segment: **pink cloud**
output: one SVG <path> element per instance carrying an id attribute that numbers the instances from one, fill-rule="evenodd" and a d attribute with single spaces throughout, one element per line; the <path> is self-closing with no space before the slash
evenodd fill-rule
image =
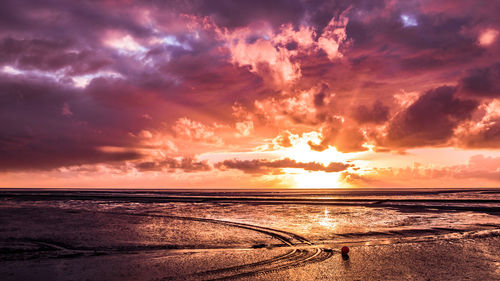
<path id="1" fill-rule="evenodd" d="M 222 139 L 216 135 L 213 127 L 208 126 L 196 121 L 184 117 L 177 120 L 173 126 L 172 129 L 178 138 L 184 138 L 193 141 L 199 141 L 218 144 L 222 144 Z"/>
<path id="2" fill-rule="evenodd" d="M 497 38 L 499 33 L 498 30 L 492 28 L 488 28 L 482 32 L 481 33 L 478 38 L 478 41 L 480 45 L 484 46 L 488 46 L 495 42 L 495 41 Z"/>
<path id="3" fill-rule="evenodd" d="M 346 17 L 344 12 L 338 19 L 332 18 L 332 19 L 325 28 L 321 36 L 318 40 L 318 47 L 324 50 L 328 56 L 329 59 L 332 60 L 339 58 L 343 56 L 339 49 L 341 44 L 347 39 L 346 30 L 345 30 L 348 22 L 348 18 Z"/>
<path id="4" fill-rule="evenodd" d="M 500 181 L 500 157 L 485 157 L 483 154 L 470 157 L 468 164 L 460 165 L 437 167 L 429 166 L 414 162 L 413 166 L 408 166 L 404 168 L 375 168 L 369 171 L 363 173 L 347 172 L 342 173 L 342 180 L 356 186 L 405 186 L 409 187 L 416 186 L 421 186 L 466 187 L 497 186 Z"/>

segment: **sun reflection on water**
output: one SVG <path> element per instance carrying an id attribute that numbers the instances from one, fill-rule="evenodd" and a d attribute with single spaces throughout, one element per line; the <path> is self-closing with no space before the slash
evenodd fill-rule
<path id="1" fill-rule="evenodd" d="M 329 212 L 326 206 L 324 209 L 324 213 L 323 215 L 318 217 L 318 224 L 325 227 L 330 229 L 334 229 L 337 227 L 337 223 L 338 223 L 335 219 L 330 216 L 329 217 Z"/>

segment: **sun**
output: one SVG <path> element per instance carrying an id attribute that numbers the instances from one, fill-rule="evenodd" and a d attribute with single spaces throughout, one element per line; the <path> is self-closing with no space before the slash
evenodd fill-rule
<path id="1" fill-rule="evenodd" d="M 286 172 L 292 177 L 293 187 L 300 189 L 322 189 L 339 188 L 343 188 L 347 187 L 345 183 L 341 181 L 340 177 L 340 173 L 311 172 L 307 171 L 286 171 L 286 170 L 292 170 L 292 169 L 285 169 Z"/>
<path id="2" fill-rule="evenodd" d="M 332 146 L 327 149 L 323 151 L 317 151 L 311 150 L 310 145 L 307 143 L 310 141 L 314 143 L 319 143 L 322 138 L 320 133 L 312 131 L 314 132 L 305 133 L 301 135 L 291 135 L 290 138 L 291 146 L 284 148 L 280 150 L 280 154 L 285 157 L 295 160 L 299 162 L 317 162 L 322 164 L 327 165 L 332 162 L 345 162 L 350 157 L 344 153 L 338 152 L 336 148 Z"/>
<path id="3" fill-rule="evenodd" d="M 290 139 L 292 146 L 281 149 L 280 154 L 284 157 L 289 158 L 298 162 L 315 162 L 320 163 L 326 166 L 332 162 L 341 162 L 345 163 L 350 157 L 349 155 L 337 151 L 335 147 L 331 147 L 323 151 L 316 151 L 312 150 L 307 142 L 319 143 L 321 139 L 321 135 L 316 132 L 311 132 L 309 133 L 305 133 L 300 136 L 296 135 L 292 135 Z M 320 189 L 325 188 L 343 188 L 348 187 L 341 179 L 340 172 L 333 172 L 329 173 L 321 171 L 307 171 L 300 169 L 282 169 L 286 174 L 291 177 L 292 184 L 294 188 L 312 189 L 316 188 Z"/>

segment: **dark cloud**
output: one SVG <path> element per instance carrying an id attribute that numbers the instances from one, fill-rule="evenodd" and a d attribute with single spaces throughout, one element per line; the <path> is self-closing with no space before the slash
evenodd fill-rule
<path id="1" fill-rule="evenodd" d="M 283 158 L 285 159 L 271 161 L 271 160 L 260 159 L 250 160 L 227 160 L 220 162 L 215 165 L 218 169 L 237 169 L 247 173 L 256 173 L 260 174 L 269 173 L 276 169 L 291 168 L 296 168 L 303 169 L 307 171 L 339 172 L 345 170 L 349 167 L 353 166 L 352 164 L 348 164 L 337 162 L 332 162 L 327 165 L 315 162 L 298 162 L 288 158 Z"/>
<path id="2" fill-rule="evenodd" d="M 212 16 L 217 24 L 223 26 L 231 28 L 242 27 L 259 21 L 266 22 L 277 28 L 284 24 L 291 24 L 295 26 L 305 23 L 320 31 L 329 23 L 332 17 L 336 17 L 349 8 L 366 13 L 373 12 L 381 9 L 386 6 L 385 0 L 333 0 L 329 1 L 311 0 L 281 0 L 271 1 L 261 0 L 249 2 L 236 2 L 229 0 L 216 0 L 208 2 L 202 1 L 187 1 L 183 3 L 189 8 L 191 12 L 206 16 Z"/>
<path id="3" fill-rule="evenodd" d="M 388 120 L 389 116 L 389 107 L 384 105 L 381 101 L 376 101 L 371 107 L 364 105 L 362 105 L 355 107 L 352 113 L 352 117 L 360 124 L 371 123 L 377 124 L 381 124 Z"/>
<path id="4" fill-rule="evenodd" d="M 475 14 L 464 13 L 460 14 L 447 13 L 447 4 L 440 7 L 435 6 L 432 12 L 424 10 L 430 4 L 425 1 L 393 1 L 387 8 L 373 17 L 366 14 L 355 15 L 355 7 L 346 29 L 348 38 L 352 44 L 344 51 L 358 71 L 367 71 L 372 74 L 377 73 L 377 77 L 396 80 L 400 77 L 408 77 L 414 79 L 421 75 L 427 75 L 434 71 L 451 72 L 455 75 L 465 67 L 467 68 L 477 60 L 489 54 L 477 43 L 478 29 L 478 22 L 483 22 L 488 15 L 480 16 L 483 12 Z M 412 20 L 412 25 L 404 25 L 403 16 Z M 467 30 L 475 30 L 470 32 L 464 32 Z"/>
<path id="5" fill-rule="evenodd" d="M 33 170 L 50 170 L 55 168 L 80 165 L 104 163 L 108 164 L 117 163 L 121 163 L 124 161 L 138 159 L 142 157 L 140 153 L 131 149 L 117 152 L 109 151 L 104 151 L 96 147 L 93 147 L 84 142 L 78 142 L 71 138 L 55 138 L 50 140 L 46 139 L 41 140 L 37 137 L 31 136 L 0 137 L 0 171 Z"/>
<path id="6" fill-rule="evenodd" d="M 8 37 L 0 40 L 0 63 L 12 65 L 20 69 L 48 71 L 54 72 L 66 68 L 67 73 L 73 75 L 80 75 L 95 72 L 107 65 L 111 64 L 112 61 L 102 55 L 90 50 L 81 50 L 75 51 L 76 46 L 67 41 L 61 41 L 38 39 L 29 39 L 19 40 Z"/>
<path id="7" fill-rule="evenodd" d="M 453 132 L 460 122 L 469 118 L 478 105 L 477 101 L 469 100 L 463 100 L 455 97 L 456 87 L 443 86 L 428 91 L 421 96 L 411 105 L 403 111 L 397 114 L 390 122 L 385 141 L 385 145 L 400 147 L 413 147 L 435 145 L 444 145 L 453 136 Z"/>
<path id="8" fill-rule="evenodd" d="M 1 5 L 2 16 L 0 22 L 0 35 L 6 35 L 18 37 L 23 35 L 25 39 L 32 38 L 57 39 L 68 39 L 82 46 L 91 46 L 96 47 L 101 45 L 100 38 L 104 30 L 124 30 L 137 36 L 144 36 L 152 33 L 149 28 L 138 22 L 137 11 L 146 5 L 145 2 L 140 1 L 117 5 L 110 5 L 111 1 L 87 1 L 69 2 L 62 0 L 45 0 L 41 1 L 19 0 L 5 0 Z M 112 8 L 113 12 L 109 12 Z"/>
<path id="9" fill-rule="evenodd" d="M 192 172 L 207 171 L 211 170 L 211 166 L 205 161 L 197 161 L 192 158 L 183 158 L 179 160 L 174 158 L 166 158 L 160 161 L 156 161 L 142 162 L 135 164 L 136 168 L 141 171 L 159 171 L 174 172 L 177 170 L 181 170 L 185 172 Z"/>
<path id="10" fill-rule="evenodd" d="M 222 56 L 209 55 L 205 53 L 186 53 L 174 58 L 167 63 L 161 66 L 161 72 L 170 75 L 182 81 L 182 88 L 175 92 L 182 94 L 186 102 L 197 103 L 201 106 L 211 105 L 215 106 L 224 103 L 229 107 L 233 104 L 235 100 L 245 105 L 252 104 L 257 96 L 261 96 L 265 90 L 262 78 L 248 71 L 248 69 L 235 67 Z M 206 110 L 214 107 L 207 106 Z M 184 102 L 180 98 L 178 102 Z M 248 94 L 241 95 L 243 92 Z M 214 99 L 214 95 L 218 98 Z"/>
<path id="11" fill-rule="evenodd" d="M 231 28 L 245 26 L 256 21 L 265 21 L 270 23 L 277 27 L 284 23 L 299 23 L 304 15 L 305 9 L 303 1 L 297 0 L 288 1 L 284 0 L 268 1 L 264 0 L 236 2 L 229 0 L 215 0 L 213 1 L 199 1 L 199 10 L 205 15 L 209 15 L 214 17 L 216 23 L 222 26 L 226 26 Z"/>
<path id="12" fill-rule="evenodd" d="M 134 140 L 128 135 L 128 126 L 114 124 L 109 116 L 120 117 L 104 108 L 88 100 L 81 91 L 58 84 L 53 81 L 44 81 L 33 79 L 24 79 L 0 77 L 0 166 L 2 170 L 15 169 L 49 169 L 64 166 L 120 161 L 139 158 L 140 154 L 129 148 Z M 109 150 L 105 147 L 118 147 L 118 150 Z M 125 113 L 121 118 L 127 118 Z"/>
<path id="13" fill-rule="evenodd" d="M 467 75 L 461 79 L 460 84 L 464 92 L 468 94 L 473 96 L 495 98 L 500 96 L 500 63 L 495 63 L 495 64 L 482 68 L 478 68 L 472 69 L 467 71 Z"/>

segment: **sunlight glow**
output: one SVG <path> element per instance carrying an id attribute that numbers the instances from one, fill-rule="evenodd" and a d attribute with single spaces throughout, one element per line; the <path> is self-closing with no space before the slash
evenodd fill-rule
<path id="1" fill-rule="evenodd" d="M 340 162 L 345 163 L 354 158 L 366 152 L 352 153 L 340 153 L 335 147 L 331 147 L 321 152 L 312 150 L 307 142 L 320 143 L 322 138 L 320 133 L 313 131 L 312 132 L 304 133 L 300 135 L 291 134 L 290 139 L 291 147 L 286 147 L 279 150 L 279 153 L 283 156 L 299 162 L 316 162 L 326 166 L 333 162 Z M 282 170 L 293 179 L 293 188 L 300 188 L 308 189 L 321 188 L 344 188 L 351 186 L 340 179 L 340 172 L 307 171 L 299 169 L 284 169 Z"/>
<path id="2" fill-rule="evenodd" d="M 294 188 L 305 189 L 315 189 L 338 188 L 343 188 L 348 187 L 344 183 L 340 181 L 340 173 L 313 172 L 306 171 L 294 169 L 284 169 L 284 171 L 292 176 L 294 183 Z"/>
<path id="3" fill-rule="evenodd" d="M 280 151 L 284 156 L 300 162 L 317 162 L 322 164 L 327 165 L 332 162 L 344 162 L 350 158 L 350 155 L 342 153 L 337 151 L 335 147 L 331 147 L 328 149 L 320 152 L 311 150 L 311 149 L 308 143 L 310 140 L 314 143 L 321 143 L 321 134 L 314 132 L 308 132 L 310 133 L 305 133 L 301 136 L 297 135 L 291 135 L 290 139 L 292 146 L 288 148 L 284 148 Z"/>

